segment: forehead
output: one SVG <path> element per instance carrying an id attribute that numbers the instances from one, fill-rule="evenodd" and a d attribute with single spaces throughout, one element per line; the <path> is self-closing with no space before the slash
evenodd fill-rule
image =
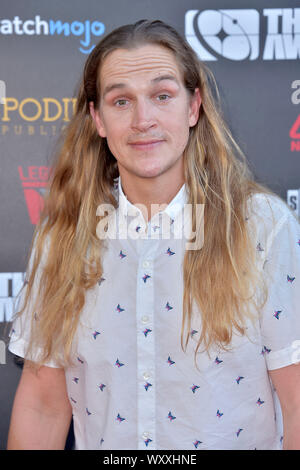
<path id="1" fill-rule="evenodd" d="M 112 82 L 128 81 L 140 77 L 144 77 L 150 80 L 161 75 L 169 75 L 174 77 L 178 82 L 182 81 L 180 68 L 172 51 L 165 47 L 157 45 L 148 44 L 130 49 L 117 49 L 109 53 L 105 58 L 100 69 L 100 89 L 102 90 L 108 85 L 114 84 Z"/>

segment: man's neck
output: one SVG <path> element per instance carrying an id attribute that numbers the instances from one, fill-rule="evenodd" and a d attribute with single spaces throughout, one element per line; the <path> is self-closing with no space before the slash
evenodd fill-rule
<path id="1" fill-rule="evenodd" d="M 157 178 L 140 178 L 133 175 L 125 175 L 120 173 L 122 190 L 130 203 L 139 206 L 147 223 L 155 214 L 165 209 L 170 202 L 171 202 L 185 182 L 182 174 L 172 179 L 168 176 L 167 178 L 163 178 L 164 174 Z"/>

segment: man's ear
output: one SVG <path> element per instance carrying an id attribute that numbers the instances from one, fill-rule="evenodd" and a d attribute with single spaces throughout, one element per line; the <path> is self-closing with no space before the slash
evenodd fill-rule
<path id="1" fill-rule="evenodd" d="M 99 135 L 104 138 L 105 136 L 106 138 L 106 133 L 104 125 L 102 120 L 100 116 L 100 114 L 98 110 L 95 110 L 93 101 L 92 103 L 91 101 L 89 104 L 90 113 L 97 129 Z"/>
<path id="2" fill-rule="evenodd" d="M 198 121 L 200 108 L 201 106 L 202 101 L 199 88 L 195 88 L 194 94 L 191 98 L 189 112 L 189 126 L 192 127 L 196 125 Z"/>

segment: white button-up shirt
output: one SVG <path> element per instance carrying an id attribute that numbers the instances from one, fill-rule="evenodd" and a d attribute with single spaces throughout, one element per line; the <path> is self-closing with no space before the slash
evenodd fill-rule
<path id="1" fill-rule="evenodd" d="M 230 352 L 213 348 L 208 356 L 207 352 L 197 354 L 198 370 L 194 363 L 194 353 L 201 327 L 200 312 L 192 320 L 189 343 L 186 352 L 182 351 L 180 343 L 182 316 L 183 283 L 182 266 L 186 239 L 162 238 L 160 212 L 146 224 L 129 215 L 127 209 L 134 208 L 123 194 L 120 177 L 114 190 L 119 200 L 118 213 L 133 225 L 137 238 L 106 239 L 107 248 L 103 258 L 103 274 L 97 285 L 86 294 L 86 300 L 74 345 L 75 366 L 65 369 L 68 395 L 72 406 L 76 449 L 127 449 L 162 450 L 241 449 L 280 449 L 282 445 L 282 427 L 280 406 L 267 370 L 283 367 L 300 361 L 300 226 L 284 203 L 271 196 L 255 195 L 249 203 L 248 225 L 255 238 L 257 262 L 263 271 L 269 288 L 268 299 L 255 326 L 249 322 L 246 337 L 234 334 Z M 172 228 L 187 201 L 185 186 L 183 186 L 165 210 Z M 9 350 L 22 357 L 26 343 L 26 332 L 21 336 L 17 320 L 13 326 Z"/>

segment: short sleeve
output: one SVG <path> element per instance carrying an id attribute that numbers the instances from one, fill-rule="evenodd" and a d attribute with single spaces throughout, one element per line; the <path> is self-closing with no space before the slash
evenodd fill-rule
<path id="1" fill-rule="evenodd" d="M 27 355 L 27 351 L 29 342 L 31 322 L 32 310 L 34 302 L 38 295 L 38 287 L 43 268 L 45 258 L 48 248 L 48 239 L 46 239 L 44 250 L 41 261 L 37 269 L 29 302 L 21 316 L 16 317 L 13 321 L 10 333 L 9 335 L 10 339 L 8 347 L 9 351 L 18 356 L 30 360 L 34 362 L 41 351 L 38 347 L 35 349 L 30 356 Z M 35 252 L 35 241 L 33 247 L 28 265 L 24 283 L 16 297 L 14 305 L 14 315 L 21 310 L 24 305 L 25 297 L 27 289 L 29 275 L 32 269 Z M 53 361 L 49 361 L 43 365 L 50 367 L 60 367 Z"/>
<path id="2" fill-rule="evenodd" d="M 263 350 L 268 370 L 280 368 L 300 362 L 300 226 L 298 221 L 283 202 L 272 204 L 271 200 L 272 216 L 272 225 L 270 216 L 264 227 L 264 233 L 260 232 L 257 242 L 257 250 L 261 255 L 263 275 L 268 291 L 267 301 L 261 311 L 260 322 Z"/>

